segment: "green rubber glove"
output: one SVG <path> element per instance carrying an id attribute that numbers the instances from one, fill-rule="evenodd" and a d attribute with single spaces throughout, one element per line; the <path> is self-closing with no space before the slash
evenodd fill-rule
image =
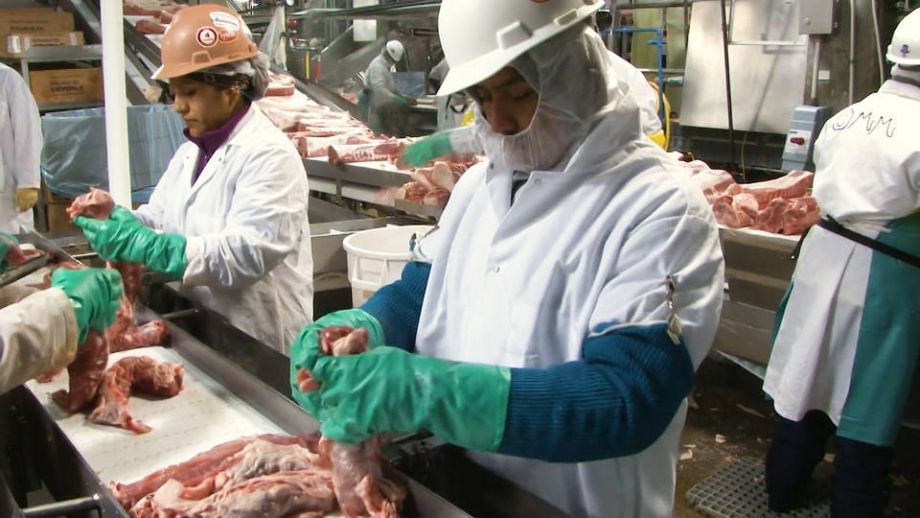
<path id="1" fill-rule="evenodd" d="M 186 264 L 186 237 L 176 234 L 158 233 L 143 224 L 128 210 L 117 205 L 107 220 L 100 220 L 79 216 L 74 221 L 83 231 L 92 248 L 104 259 L 113 261 L 141 263 L 155 271 L 180 278 L 184 275 Z"/>
<path id="2" fill-rule="evenodd" d="M 9 264 L 7 260 L 7 254 L 11 244 L 18 244 L 18 241 L 15 236 L 4 232 L 0 232 L 0 272 L 4 272 L 9 269 Z"/>
<path id="3" fill-rule="evenodd" d="M 112 269 L 93 268 L 74 270 L 59 268 L 52 273 L 51 287 L 61 289 L 72 300 L 79 331 L 78 345 L 85 341 L 89 329 L 94 329 L 103 333 L 115 320 L 117 311 L 120 307 L 123 294 L 122 280 L 118 272 Z"/>
<path id="4" fill-rule="evenodd" d="M 322 355 L 320 348 L 320 334 L 325 327 L 342 326 L 353 328 L 366 328 L 369 333 L 367 346 L 371 349 L 385 344 L 384 334 L 382 326 L 376 318 L 365 310 L 357 308 L 333 312 L 322 317 L 312 324 L 305 326 L 292 344 L 290 352 L 290 377 L 292 394 L 296 401 L 312 415 L 318 418 L 319 406 L 318 392 L 303 393 L 299 390 L 297 376 L 300 369 L 312 371 L 318 358 Z"/>
<path id="5" fill-rule="evenodd" d="M 437 132 L 414 143 L 406 147 L 402 156 L 402 161 L 409 167 L 416 167 L 421 166 L 433 160 L 442 156 L 453 154 L 449 132 Z"/>
<path id="6" fill-rule="evenodd" d="M 321 356 L 311 373 L 319 384 L 320 416 L 323 435 L 337 442 L 358 443 L 378 433 L 409 433 L 425 428 L 447 442 L 469 449 L 496 452 L 503 438 L 510 387 L 511 374 L 508 368 L 489 365 L 453 362 L 409 353 L 397 348 L 382 346 L 367 353 L 348 356 Z"/>

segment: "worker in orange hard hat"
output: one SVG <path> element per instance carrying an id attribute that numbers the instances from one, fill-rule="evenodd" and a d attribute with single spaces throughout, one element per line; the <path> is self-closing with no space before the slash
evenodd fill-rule
<path id="1" fill-rule="evenodd" d="M 312 321 L 312 262 L 307 211 L 308 187 L 304 165 L 292 143 L 252 102 L 262 97 L 268 84 L 267 59 L 258 50 L 242 17 L 223 5 L 200 5 L 179 10 L 162 39 L 162 64 L 152 78 L 167 82 L 174 109 L 186 122 L 188 142 L 179 148 L 147 204 L 132 212 L 117 208 L 107 220 L 76 219 L 94 249 L 106 259 L 139 263 L 182 280 L 187 296 L 227 317 L 234 326 L 284 353 L 303 326 Z"/>

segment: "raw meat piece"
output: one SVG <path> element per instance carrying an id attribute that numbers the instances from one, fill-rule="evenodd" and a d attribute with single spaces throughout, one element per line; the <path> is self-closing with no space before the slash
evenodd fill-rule
<path id="1" fill-rule="evenodd" d="M 452 191 L 456 183 L 459 179 L 462 173 L 451 169 L 450 164 L 446 162 L 436 162 L 432 169 L 432 173 L 431 177 L 433 182 L 436 186 L 447 190 Z"/>
<path id="2" fill-rule="evenodd" d="M 320 451 L 327 455 L 332 465 L 333 485 L 340 508 L 347 518 L 369 516 L 383 518 L 398 517 L 398 508 L 406 496 L 405 490 L 383 478 L 379 450 L 379 438 L 375 437 L 358 444 L 340 444 L 323 438 L 320 442 Z M 342 326 L 326 327 L 320 334 L 320 342 L 323 353 L 336 356 L 358 354 L 368 350 L 368 331 L 364 328 L 354 329 Z M 298 378 L 302 392 L 317 388 L 308 371 L 301 369 Z"/>
<path id="3" fill-rule="evenodd" d="M 752 220 L 756 218 L 760 210 L 759 204 L 756 197 L 748 193 L 740 193 L 733 196 L 733 206 L 737 212 L 746 214 Z"/>
<path id="4" fill-rule="evenodd" d="M 164 34 L 166 30 L 165 26 L 152 19 L 141 19 L 135 24 L 135 29 L 142 34 Z"/>
<path id="5" fill-rule="evenodd" d="M 66 412 L 70 414 L 76 413 L 92 402 L 96 395 L 104 374 L 108 359 L 108 347 L 104 335 L 90 328 L 85 341 L 78 348 L 75 359 L 67 368 L 69 376 L 69 391 L 62 389 L 52 394 L 53 401 Z"/>
<path id="6" fill-rule="evenodd" d="M 339 145 L 329 146 L 329 160 L 330 164 L 337 165 L 354 162 L 360 162 L 380 160 L 387 160 L 392 156 L 400 154 L 404 146 L 403 143 L 395 139 L 387 139 L 389 140 L 369 144 L 349 145 Z"/>
<path id="7" fill-rule="evenodd" d="M 760 212 L 753 226 L 754 229 L 775 233 L 779 233 L 782 229 L 784 224 L 784 216 L 789 206 L 789 201 L 783 198 L 773 198 L 767 205 L 765 209 Z"/>
<path id="8" fill-rule="evenodd" d="M 154 472 L 140 480 L 127 484 L 110 482 L 110 489 L 125 509 L 131 509 L 138 501 L 156 491 L 168 481 L 173 479 L 187 487 L 193 487 L 227 469 L 233 462 L 237 453 L 244 449 L 246 445 L 256 440 L 263 440 L 278 444 L 296 444 L 314 452 L 317 450 L 318 438 L 282 435 L 267 434 L 263 435 L 246 437 L 220 444 L 207 451 L 193 457 L 189 460 Z"/>
<path id="9" fill-rule="evenodd" d="M 99 392 L 99 397 L 95 408 L 89 416 L 90 422 L 120 427 L 139 434 L 148 432 L 152 429 L 140 421 L 133 418 L 128 408 L 130 394 L 144 394 L 168 398 L 177 395 L 182 389 L 184 367 L 177 363 L 161 363 L 151 358 L 139 356 L 121 359 L 106 371 Z"/>
<path id="10" fill-rule="evenodd" d="M 715 197 L 712 202 L 712 210 L 717 222 L 730 228 L 740 228 L 750 226 L 753 222 L 753 218 L 744 212 L 739 212 L 735 207 L 733 197 L 728 194 L 720 194 Z"/>
<path id="11" fill-rule="evenodd" d="M 407 183 L 400 187 L 395 196 L 396 199 L 402 199 L 410 202 L 419 203 L 423 203 L 425 197 L 429 191 L 426 187 L 418 182 L 413 181 Z"/>
<path id="12" fill-rule="evenodd" d="M 328 137 L 314 137 L 305 135 L 302 133 L 290 133 L 289 137 L 294 140 L 302 157 L 318 157 L 327 156 L 329 145 L 340 144 L 366 144 L 374 141 L 370 136 L 366 134 L 350 133 L 336 135 Z"/>
<path id="13" fill-rule="evenodd" d="M 114 208 L 115 204 L 114 199 L 105 191 L 91 186 L 89 193 L 77 197 L 66 210 L 68 216 L 72 219 L 77 216 L 81 215 L 96 219 L 107 219 Z"/>
<path id="14" fill-rule="evenodd" d="M 109 343 L 110 354 L 111 353 L 157 345 L 165 345 L 169 336 L 169 330 L 167 325 L 164 321 L 159 320 L 149 322 L 140 326 L 131 326 L 120 335 L 113 338 Z"/>
<path id="15" fill-rule="evenodd" d="M 413 181 L 424 187 L 429 191 L 438 188 L 433 179 L 433 172 L 431 168 L 420 168 L 411 172 L 410 175 Z"/>
<path id="16" fill-rule="evenodd" d="M 738 185 L 732 189 L 754 195 L 761 207 L 767 207 L 771 200 L 779 198 L 789 199 L 801 197 L 807 194 L 812 185 L 814 173 L 806 171 L 792 171 L 784 176 L 773 180 Z"/>
<path id="17" fill-rule="evenodd" d="M 820 218 L 820 212 L 819 207 L 815 198 L 809 197 L 796 198 L 792 200 L 784 215 L 784 219 L 782 232 L 787 235 L 796 235 L 800 234 L 813 225 L 817 223 Z"/>
<path id="18" fill-rule="evenodd" d="M 313 127 L 301 127 L 298 123 L 298 132 L 307 137 L 329 137 L 343 134 L 366 135 L 369 133 L 366 128 L 355 126 L 335 126 Z"/>
<path id="19" fill-rule="evenodd" d="M 266 96 L 288 96 L 293 95 L 295 88 L 294 80 L 290 76 L 274 73 L 270 73 L 269 84 L 265 93 Z"/>
<path id="20" fill-rule="evenodd" d="M 450 191 L 442 188 L 437 188 L 428 192 L 423 199 L 424 204 L 441 207 L 445 207 L 450 197 Z"/>
<path id="21" fill-rule="evenodd" d="M 182 484 L 171 480 L 153 495 L 148 496 L 131 509 L 131 516 L 135 518 L 183 516 L 201 518 L 219 518 L 224 517 L 245 518 L 320 517 L 336 510 L 336 502 L 328 470 L 285 471 L 257 477 L 228 486 L 202 500 L 187 500 L 182 497 Z"/>
<path id="22" fill-rule="evenodd" d="M 171 23 L 174 16 L 175 12 L 167 10 L 162 9 L 157 12 L 156 16 L 163 24 L 167 24 Z"/>
<path id="23" fill-rule="evenodd" d="M 153 16 L 158 15 L 159 9 L 149 9 L 135 4 L 130 2 L 123 2 L 123 14 L 130 16 Z"/>

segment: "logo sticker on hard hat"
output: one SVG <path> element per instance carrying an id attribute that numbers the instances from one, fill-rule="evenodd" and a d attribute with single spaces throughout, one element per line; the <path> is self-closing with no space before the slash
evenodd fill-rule
<path id="1" fill-rule="evenodd" d="M 907 44 L 903 44 L 900 49 L 900 51 L 901 55 L 905 57 L 909 55 L 910 53 L 910 49 L 908 45 Z"/>
<path id="2" fill-rule="evenodd" d="M 211 47 L 215 45 L 218 40 L 218 36 L 217 32 L 214 28 L 209 26 L 201 27 L 197 32 L 196 35 L 197 42 L 204 47 Z"/>
<path id="3" fill-rule="evenodd" d="M 239 18 L 230 13 L 218 11 L 210 13 L 210 17 L 217 28 L 217 33 L 218 37 L 221 42 L 230 42 L 236 40 L 241 29 L 241 23 Z"/>

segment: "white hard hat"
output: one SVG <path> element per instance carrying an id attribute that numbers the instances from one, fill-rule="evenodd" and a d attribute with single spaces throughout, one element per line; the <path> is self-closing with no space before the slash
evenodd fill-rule
<path id="1" fill-rule="evenodd" d="M 402 58 L 404 54 L 405 49 L 402 43 L 397 40 L 391 40 L 386 43 L 386 51 L 388 54 L 394 61 L 399 62 Z"/>
<path id="2" fill-rule="evenodd" d="M 438 92 L 440 97 L 465 89 L 490 77 L 527 51 L 589 17 L 604 5 L 604 0 L 443 0 L 440 7 L 439 22 L 440 41 L 450 68 L 449 72 Z"/>
<path id="3" fill-rule="evenodd" d="M 916 9 L 905 17 L 898 25 L 894 32 L 892 39 L 887 51 L 887 59 L 892 62 L 904 66 L 909 66 L 920 65 L 920 9 Z"/>

